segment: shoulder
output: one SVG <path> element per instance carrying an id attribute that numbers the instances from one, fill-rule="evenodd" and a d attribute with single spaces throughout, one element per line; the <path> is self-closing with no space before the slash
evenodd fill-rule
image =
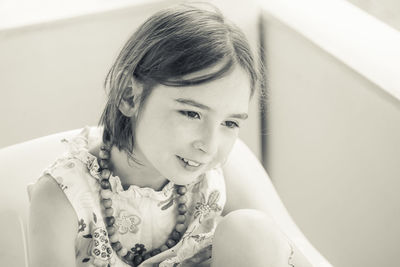
<path id="1" fill-rule="evenodd" d="M 30 191 L 31 206 L 30 207 L 30 217 L 37 217 L 48 220 L 52 221 L 56 221 L 61 217 L 56 215 L 61 215 L 62 220 L 57 223 L 70 222 L 77 217 L 76 216 L 74 210 L 59 184 L 58 184 L 56 180 L 49 175 L 43 175 L 32 188 Z"/>
<path id="2" fill-rule="evenodd" d="M 44 175 L 37 182 L 30 192 L 31 201 L 28 227 L 29 237 L 30 262 L 32 266 L 72 266 L 74 259 L 74 247 L 76 235 L 78 231 L 78 221 L 74 211 L 68 200 L 59 185 L 53 178 L 48 175 Z"/>

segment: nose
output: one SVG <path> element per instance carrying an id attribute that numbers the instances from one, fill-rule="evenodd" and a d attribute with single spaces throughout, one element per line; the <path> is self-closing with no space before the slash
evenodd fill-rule
<path id="1" fill-rule="evenodd" d="M 201 130 L 200 128 L 199 130 L 201 133 L 193 142 L 192 144 L 195 149 L 203 152 L 210 155 L 214 155 L 217 152 L 219 140 L 218 133 L 216 127 L 204 127 L 204 124 Z"/>

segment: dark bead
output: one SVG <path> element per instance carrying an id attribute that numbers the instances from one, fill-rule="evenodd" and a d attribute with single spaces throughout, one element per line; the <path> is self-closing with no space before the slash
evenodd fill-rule
<path id="1" fill-rule="evenodd" d="M 118 250 L 122 249 L 122 244 L 118 241 L 116 242 L 111 244 L 112 248 L 116 251 L 120 251 Z"/>
<path id="2" fill-rule="evenodd" d="M 160 249 L 162 252 L 168 250 L 168 248 L 165 244 L 161 246 Z"/>
<path id="3" fill-rule="evenodd" d="M 167 247 L 169 248 L 173 247 L 176 243 L 174 240 L 170 239 L 168 239 L 166 243 Z"/>
<path id="4" fill-rule="evenodd" d="M 151 256 L 154 256 L 162 252 L 161 251 L 160 249 L 156 249 L 152 251 L 151 250 L 151 254 L 150 252 Z"/>
<path id="5" fill-rule="evenodd" d="M 132 262 L 134 258 L 134 256 L 135 256 L 133 252 L 129 251 L 128 250 L 127 255 L 124 256 L 125 260 L 129 261 L 127 262 Z"/>
<path id="6" fill-rule="evenodd" d="M 101 150 L 110 151 L 111 150 L 111 146 L 110 142 L 106 142 L 110 144 L 102 144 L 100 147 Z"/>
<path id="7" fill-rule="evenodd" d="M 178 199 L 178 203 L 181 204 L 185 204 L 187 201 L 187 197 L 185 195 L 181 195 Z"/>
<path id="8" fill-rule="evenodd" d="M 106 224 L 109 226 L 113 226 L 115 222 L 115 217 L 113 216 L 109 216 L 111 217 L 106 217 L 105 220 L 106 220 Z"/>
<path id="9" fill-rule="evenodd" d="M 102 159 L 109 159 L 110 155 L 109 151 L 104 149 L 105 150 L 101 149 L 99 152 L 99 157 Z"/>
<path id="10" fill-rule="evenodd" d="M 178 231 L 174 230 L 171 234 L 171 239 L 172 239 L 176 241 L 180 241 L 179 240 L 181 236 L 181 235 Z"/>
<path id="11" fill-rule="evenodd" d="M 134 256 L 134 257 L 133 261 L 136 266 L 140 264 L 143 260 L 142 256 L 141 255 L 138 255 Z"/>
<path id="12" fill-rule="evenodd" d="M 110 189 L 111 187 L 111 185 L 109 181 L 107 180 L 109 179 L 102 179 L 101 182 L 101 188 L 104 189 Z"/>
<path id="13" fill-rule="evenodd" d="M 187 211 L 187 206 L 184 204 L 179 204 L 178 209 L 179 213 L 181 214 L 185 214 Z"/>
<path id="14" fill-rule="evenodd" d="M 106 208 L 104 213 L 106 213 L 104 214 L 108 217 L 113 216 L 113 212 L 114 212 L 113 208 Z"/>
<path id="15" fill-rule="evenodd" d="M 182 195 L 186 194 L 187 190 L 186 186 L 179 186 L 177 192 L 178 190 L 178 194 Z"/>
<path id="16" fill-rule="evenodd" d="M 147 259 L 151 258 L 151 254 L 149 253 L 147 253 L 143 255 L 143 260 L 147 260 Z"/>
<path id="17" fill-rule="evenodd" d="M 99 163 L 102 169 L 108 169 L 109 167 L 109 161 L 107 160 L 101 159 Z"/>
<path id="18" fill-rule="evenodd" d="M 113 226 L 110 226 L 106 228 L 109 236 L 111 236 L 115 234 L 116 230 L 117 229 Z"/>

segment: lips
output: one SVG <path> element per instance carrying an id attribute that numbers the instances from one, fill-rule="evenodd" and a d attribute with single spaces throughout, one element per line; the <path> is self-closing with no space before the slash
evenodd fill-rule
<path id="1" fill-rule="evenodd" d="M 187 169 L 194 170 L 198 168 L 204 164 L 190 159 L 189 159 L 178 156 L 177 157 L 182 165 Z"/>
<path id="2" fill-rule="evenodd" d="M 201 166 L 200 165 L 200 163 L 190 160 L 183 158 L 181 159 L 190 166 L 195 167 Z"/>

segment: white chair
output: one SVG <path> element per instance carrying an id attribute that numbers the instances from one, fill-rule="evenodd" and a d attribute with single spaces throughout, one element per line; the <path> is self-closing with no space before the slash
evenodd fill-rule
<path id="1" fill-rule="evenodd" d="M 0 186 L 0 225 L 2 232 L 0 239 L 0 254 L 1 266 L 14 267 L 28 267 L 27 224 L 29 204 L 28 194 L 26 188 L 27 184 L 33 182 L 41 175 L 41 171 L 54 161 L 57 156 L 62 154 L 65 150 L 65 145 L 61 143 L 60 139 L 70 137 L 79 133 L 80 129 L 69 131 L 43 137 L 22 143 L 0 149 L 0 169 L 2 186 Z"/>
<path id="2" fill-rule="evenodd" d="M 28 266 L 28 258 L 29 252 L 27 246 L 27 222 L 29 205 L 29 201 L 26 188 L 27 184 L 32 182 L 40 176 L 42 171 L 55 160 L 55 158 L 65 152 L 65 145 L 61 143 L 61 139 L 70 137 L 79 133 L 79 129 L 47 136 L 7 147 L 0 150 L 0 171 L 1 175 L 0 198 L 0 224 L 2 231 L 0 238 L 0 252 L 1 266 L 14 267 Z M 289 238 L 294 242 L 301 253 L 305 256 L 304 261 L 308 261 L 313 266 L 327 267 L 331 266 L 326 260 L 309 242 L 300 231 L 287 212 L 273 186 L 270 182 L 270 187 L 267 191 L 270 201 L 274 207 L 272 216 L 281 224 Z M 248 154 L 249 161 L 256 158 L 249 153 L 249 149 L 242 145 L 243 155 Z"/>

